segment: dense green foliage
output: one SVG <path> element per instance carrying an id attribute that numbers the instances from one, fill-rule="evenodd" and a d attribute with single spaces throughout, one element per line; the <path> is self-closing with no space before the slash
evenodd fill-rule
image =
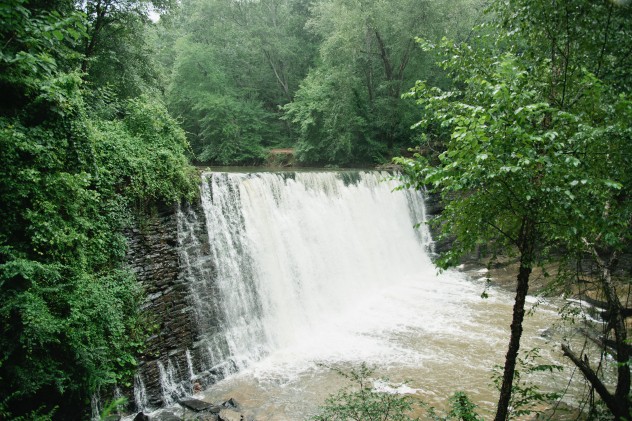
<path id="1" fill-rule="evenodd" d="M 466 44 L 444 40 L 437 45 L 421 40 L 423 47 L 441 54 L 440 64 L 456 84 L 446 90 L 420 81 L 410 93 L 423 108 L 422 127 L 429 145 L 439 139 L 443 149 L 437 157 L 417 156 L 410 160 L 400 160 L 408 176 L 409 185 L 428 185 L 442 194 L 447 206 L 441 218 L 443 233 L 456 239 L 454 246 L 440 261 L 443 266 L 453 265 L 461 255 L 484 243 L 495 253 L 517 253 L 520 267 L 511 336 L 496 420 L 507 418 L 524 314 L 524 299 L 529 287 L 531 269 L 549 258 L 552 251 L 563 247 L 571 257 L 592 255 L 604 272 L 600 285 L 613 311 L 622 316 L 622 307 L 611 282 L 612 258 L 630 245 L 632 159 L 628 148 L 632 139 L 630 89 L 632 78 L 630 56 L 623 46 L 632 35 L 631 8 L 622 3 L 568 0 L 561 3 L 523 1 L 494 3 L 491 8 L 492 23 L 483 27 L 478 36 Z M 625 324 L 618 315 L 614 324 L 617 347 L 616 357 L 622 366 L 615 395 L 604 389 L 599 393 L 615 416 L 628 416 L 630 384 Z M 583 373 L 596 389 L 600 390 L 596 375 L 588 368 Z"/>
<path id="2" fill-rule="evenodd" d="M 409 1 L 266 0 L 251 2 L 187 0 L 183 2 L 181 12 L 161 19 L 162 37 L 169 40 L 160 42 L 166 53 L 162 61 L 166 74 L 170 74 L 167 92 L 170 110 L 181 119 L 188 134 L 197 160 L 217 164 L 247 164 L 261 162 L 270 147 L 294 147 L 299 161 L 305 164 L 341 165 L 385 162 L 392 154 L 414 145 L 417 137 L 408 129 L 416 119 L 414 102 L 401 99 L 401 94 L 420 76 L 440 82 L 445 81 L 442 71 L 432 67 L 432 55 L 415 48 L 414 35 L 438 40 L 443 33 L 465 38 L 478 13 L 476 1 L 455 1 L 440 3 Z"/>
<path id="3" fill-rule="evenodd" d="M 476 405 L 472 403 L 464 392 L 455 392 L 449 399 L 448 401 L 450 408 L 448 412 L 444 415 L 438 413 L 434 407 L 429 407 L 428 414 L 433 421 L 449 421 L 453 420 L 458 421 L 482 421 L 482 418 L 476 412 Z"/>
<path id="4" fill-rule="evenodd" d="M 236 2 L 228 0 L 190 0 L 183 2 L 180 14 L 161 19 L 166 37 L 172 40 L 171 46 L 165 46 L 165 51 L 171 51 L 173 59 L 163 61 L 171 75 L 167 91 L 170 109 L 181 119 L 188 134 L 197 160 L 219 164 L 251 164 L 261 162 L 265 156 L 265 148 L 292 146 L 292 128 L 279 119 L 281 112 L 279 107 L 291 101 L 297 88 L 313 59 L 314 43 L 303 29 L 307 16 L 307 1 L 295 0 L 266 0 L 255 2 Z"/>
<path id="5" fill-rule="evenodd" d="M 148 96 L 120 99 L 104 86 L 100 92 L 88 92 L 80 70 L 84 37 L 93 29 L 71 2 L 33 2 L 13 0 L 0 3 L 0 40 L 3 46 L 0 62 L 0 85 L 7 98 L 0 111 L 0 268 L 0 419 L 49 414 L 61 419 L 81 419 L 92 394 L 117 384 L 124 386 L 129 382 L 145 335 L 137 308 L 141 292 L 133 276 L 123 266 L 126 247 L 124 229 L 128 227 L 134 212 L 159 201 L 171 203 L 195 191 L 185 154 L 188 147 L 184 134 L 159 101 Z M 117 72 L 101 63 L 100 73 Z"/>
<path id="6" fill-rule="evenodd" d="M 74 2 L 85 14 L 88 25 L 86 35 L 82 40 L 80 50 L 82 54 L 81 69 L 84 73 L 84 78 L 92 88 L 108 87 L 114 91 L 119 98 L 130 98 L 147 91 L 156 89 L 160 70 L 156 63 L 156 53 L 151 42 L 153 31 L 148 16 L 148 10 L 166 12 L 174 6 L 176 0 L 93 0 L 84 2 Z"/>
<path id="7" fill-rule="evenodd" d="M 440 84 L 443 79 L 442 74 L 431 67 L 433 56 L 415 48 L 414 37 L 421 36 L 437 40 L 444 34 L 464 38 L 477 14 L 476 2 L 448 2 L 404 1 L 392 2 L 379 0 L 363 1 L 346 1 L 323 0 L 313 2 L 308 27 L 321 41 L 319 45 L 319 60 L 303 82 L 293 102 L 285 106 L 287 117 L 298 127 L 297 152 L 299 160 L 327 164 L 382 163 L 391 156 L 416 144 L 416 136 L 409 128 L 416 120 L 416 110 L 412 103 L 401 99 L 401 94 L 419 78 L 431 79 Z"/>
<path id="8" fill-rule="evenodd" d="M 206 51 L 199 45 L 191 41 L 180 40 L 176 45 L 178 56 L 173 80 L 169 90 L 170 107 L 181 116 L 185 128 L 190 135 L 193 147 L 198 160 L 223 164 L 246 164 L 260 162 L 264 156 L 262 144 L 264 138 L 270 130 L 268 126 L 272 121 L 271 115 L 264 110 L 261 103 L 231 87 L 228 75 L 211 64 L 216 60 L 212 52 Z M 191 67 L 200 67 L 203 73 L 191 72 Z"/>

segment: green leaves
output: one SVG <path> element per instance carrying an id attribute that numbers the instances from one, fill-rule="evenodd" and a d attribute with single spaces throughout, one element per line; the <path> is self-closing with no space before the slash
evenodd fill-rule
<path id="1" fill-rule="evenodd" d="M 490 8 L 492 20 L 471 37 L 468 44 L 455 43 L 445 39 L 433 46 L 423 41 L 423 49 L 433 48 L 439 58 L 439 64 L 452 78 L 453 86 L 444 91 L 430 83 L 418 82 L 408 96 L 415 99 L 421 110 L 418 126 L 426 131 L 420 151 L 439 149 L 438 155 L 397 160 L 403 165 L 407 185 L 418 187 L 425 185 L 442 195 L 446 207 L 438 222 L 444 237 L 454 238 L 453 248 L 437 262 L 442 267 L 457 264 L 460 256 L 484 244 L 493 255 L 518 251 L 525 295 L 531 268 L 551 258 L 551 250 L 559 249 L 579 262 L 591 253 L 602 271 L 606 269 L 599 253 L 610 256 L 630 248 L 632 212 L 632 170 L 629 147 L 632 141 L 629 95 L 632 89 L 631 56 L 620 49 L 622 38 L 632 35 L 628 6 L 609 2 L 599 3 L 570 0 L 552 3 L 517 0 L 510 2 L 493 2 Z M 508 355 L 498 416 L 504 419 L 514 361 Z M 526 385 L 514 391 L 517 406 L 549 397 Z M 629 394 L 629 373 L 624 373 L 617 388 L 620 397 Z M 517 353 L 519 332 L 512 330 L 513 353 Z"/>
<path id="2" fill-rule="evenodd" d="M 264 141 L 276 137 L 274 126 L 274 115 L 265 109 L 263 103 L 252 99 L 251 91 L 234 88 L 229 71 L 215 65 L 218 61 L 218 54 L 201 44 L 187 38 L 180 40 L 177 44 L 179 50 L 171 89 L 168 96 L 171 109 L 180 116 L 191 140 L 192 148 L 197 161 L 225 165 L 249 165 L 261 162 L 265 156 L 263 145 Z"/>
<path id="3" fill-rule="evenodd" d="M 0 57 L 1 82 L 9 86 L 8 94 L 18 96 L 14 99 L 22 102 L 21 96 L 30 94 L 32 89 L 36 89 L 39 83 L 54 75 L 59 68 L 66 69 L 77 57 L 72 48 L 86 32 L 83 17 L 80 13 L 70 13 L 64 16 L 55 11 L 34 10 L 25 6 L 26 2 L 21 0 L 10 0 L 0 5 L 0 15 L 2 22 L 0 26 L 0 37 L 3 47 Z"/>
<path id="4" fill-rule="evenodd" d="M 292 103 L 285 106 L 287 120 L 293 122 L 298 132 L 297 152 L 299 159 L 305 162 L 333 165 L 345 165 L 370 162 L 381 163 L 397 150 L 413 146 L 417 135 L 408 129 L 415 121 L 414 108 L 401 95 L 420 75 L 442 81 L 445 74 L 428 66 L 430 55 L 415 49 L 413 37 L 420 34 L 433 42 L 447 32 L 456 33 L 464 29 L 473 15 L 471 8 L 475 2 L 459 2 L 448 5 L 414 1 L 387 2 L 383 1 L 347 2 L 320 0 L 312 4 L 312 16 L 306 26 L 322 39 L 319 50 L 320 60 L 303 81 Z M 452 13 L 459 14 L 459 18 L 452 20 Z"/>
<path id="5" fill-rule="evenodd" d="M 351 381 L 351 385 L 340 390 L 335 394 L 327 398 L 325 403 L 320 409 L 320 414 L 312 418 L 315 421 L 347 420 L 368 421 L 411 421 L 410 413 L 413 407 L 411 397 L 403 395 L 375 390 L 374 380 L 370 376 L 375 372 L 364 363 L 359 367 L 348 371 L 336 370 L 338 374 Z"/>
<path id="6" fill-rule="evenodd" d="M 187 163 L 188 144 L 183 132 L 159 100 L 146 96 L 121 102 L 106 89 L 98 92 L 100 110 L 86 106 L 87 88 L 78 72 L 69 69 L 77 65 L 76 42 L 83 41 L 83 17 L 79 14 L 45 10 L 18 0 L 0 3 L 0 38 L 4 46 L 0 60 L 0 84 L 7 99 L 0 108 L 0 268 L 0 417 L 13 418 L 55 414 L 59 418 L 85 418 L 86 398 L 100 389 L 127 383 L 132 376 L 143 335 L 143 325 L 138 313 L 140 289 L 132 274 L 124 268 L 126 245 L 124 233 L 134 214 L 159 201 L 170 203 L 195 194 L 197 190 L 193 170 Z"/>
<path id="7" fill-rule="evenodd" d="M 546 68 L 536 70 L 531 79 L 524 77 L 527 64 L 520 58 L 509 53 L 487 58 L 478 53 L 471 52 L 478 60 L 465 59 L 469 51 L 466 47 L 443 42 L 441 52 L 447 59 L 442 64 L 464 84 L 459 91 L 443 91 L 419 82 L 410 94 L 423 108 L 423 120 L 417 125 L 430 129 L 439 124 L 449 132 L 445 152 L 439 155 L 440 165 L 430 169 L 420 169 L 414 177 L 421 177 L 417 183 L 432 186 L 450 199 L 449 192 L 464 192 L 467 199 L 457 196 L 458 200 L 484 202 L 488 217 L 478 216 L 477 220 L 488 221 L 487 226 L 468 230 L 456 228 L 461 224 L 471 220 L 454 212 L 445 215 L 455 215 L 456 219 L 446 225 L 473 238 L 459 239 L 460 243 L 475 245 L 481 238 L 492 239 L 488 235 L 494 231 L 508 238 L 515 238 L 509 226 L 503 227 L 492 221 L 503 221 L 505 215 L 531 214 L 540 224 L 555 227 L 554 219 L 591 197 L 595 198 L 597 185 L 605 186 L 613 191 L 623 188 L 622 184 L 591 171 L 603 167 L 598 161 L 598 155 L 587 155 L 586 151 L 593 150 L 604 140 L 593 120 L 594 114 L 574 113 L 559 109 L 545 101 L 545 92 L 539 91 L 538 71 L 546 74 Z M 597 114 L 599 120 L 603 119 L 608 106 Z M 449 199 L 448 209 L 458 205 Z"/>
<path id="8" fill-rule="evenodd" d="M 563 397 L 557 392 L 545 392 L 536 384 L 528 382 L 530 374 L 537 373 L 551 373 L 563 371 L 563 366 L 541 363 L 540 351 L 537 347 L 525 352 L 523 356 L 518 358 L 512 391 L 512 397 L 510 403 L 510 417 L 519 417 L 527 415 L 537 414 L 541 411 L 538 408 L 545 404 L 551 404 Z M 493 382 L 498 389 L 502 381 L 502 368 L 498 366 L 494 368 L 493 376 Z"/>
<path id="9" fill-rule="evenodd" d="M 176 123 L 167 113 L 164 107 L 159 101 L 143 97 L 127 101 L 124 107 L 125 117 L 120 121 L 102 121 L 98 120 L 86 122 L 87 135 L 92 138 L 96 164 L 100 169 L 98 185 L 106 194 L 125 199 L 126 206 L 143 208 L 147 204 L 159 201 L 173 203 L 183 196 L 192 198 L 197 192 L 193 169 L 189 167 L 185 155 L 188 151 L 188 144 L 183 132 Z"/>
<path id="10" fill-rule="evenodd" d="M 195 158 L 198 162 L 226 165 L 250 165 L 260 163 L 265 159 L 267 148 L 292 146 L 293 129 L 279 118 L 284 114 L 281 107 L 292 100 L 300 82 L 313 62 L 316 43 L 312 36 L 303 29 L 308 16 L 308 2 L 289 0 L 267 0 L 237 3 L 229 0 L 211 0 L 203 2 L 191 2 L 183 5 L 180 21 L 172 27 L 167 35 L 173 38 L 172 55 L 169 59 L 171 76 L 167 96 L 169 108 L 181 120 L 190 140 Z"/>
<path id="11" fill-rule="evenodd" d="M 440 416 L 432 406 L 428 410 L 429 416 L 435 421 L 448 421 L 452 420 L 459 421 L 481 421 L 484 419 L 475 412 L 477 406 L 471 402 L 465 392 L 455 392 L 449 399 L 448 401 L 450 409 L 445 416 Z"/>

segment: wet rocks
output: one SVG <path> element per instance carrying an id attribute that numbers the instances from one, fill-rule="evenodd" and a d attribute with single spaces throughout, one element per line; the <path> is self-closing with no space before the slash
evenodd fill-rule
<path id="1" fill-rule="evenodd" d="M 150 421 L 183 421 L 184 418 L 178 417 L 175 413 L 167 411 L 164 411 L 155 416 L 150 417 Z"/>
<path id="2" fill-rule="evenodd" d="M 210 248 L 205 216 L 200 201 L 189 204 L 183 204 L 180 211 L 174 206 L 164 206 L 155 210 L 127 232 L 128 243 L 127 264 L 142 286 L 145 294 L 142 310 L 153 328 L 152 334 L 146 343 L 146 351 L 139 364 L 134 397 L 137 408 L 159 408 L 196 393 L 223 378 L 228 370 L 224 367 L 215 371 L 218 361 L 210 360 L 206 342 L 200 340 L 200 325 L 204 325 L 204 333 L 220 328 L 220 315 L 214 306 L 201 312 L 193 311 L 193 302 L 199 301 L 213 303 L 216 299 L 216 289 L 203 284 L 204 295 L 192 290 L 197 281 L 210 279 L 214 269 L 211 259 L 197 259 L 197 256 L 207 256 Z M 189 256 L 193 257 L 195 264 L 189 264 Z"/>
<path id="3" fill-rule="evenodd" d="M 236 401 L 232 398 L 230 398 L 230 399 L 222 403 L 221 406 L 225 408 L 229 408 L 234 409 L 238 407 L 238 405 Z"/>
<path id="4" fill-rule="evenodd" d="M 432 236 L 435 240 L 434 247 L 434 253 L 440 254 L 449 251 L 452 247 L 455 238 L 446 238 L 440 239 L 441 230 L 440 227 L 435 224 L 431 223 L 433 219 L 438 218 L 444 210 L 445 206 L 439 194 L 433 193 L 425 194 L 425 205 L 427 222 Z"/>
<path id="5" fill-rule="evenodd" d="M 219 407 L 207 402 L 200 400 L 192 398 L 186 398 L 188 399 L 183 399 L 179 401 L 180 405 L 181 405 L 195 412 L 208 411 L 212 413 L 219 413 L 220 409 Z"/>
<path id="6" fill-rule="evenodd" d="M 141 412 L 134 417 L 132 421 L 182 421 L 186 420 L 191 421 L 254 421 L 250 418 L 246 418 L 239 410 L 237 402 L 232 398 L 220 404 L 214 404 L 202 400 L 190 398 L 180 400 L 180 407 L 173 407 L 148 415 Z"/>
<path id="7" fill-rule="evenodd" d="M 149 421 L 150 417 L 142 412 L 139 412 L 133 419 L 133 421 Z"/>
<path id="8" fill-rule="evenodd" d="M 145 299 L 141 310 L 147 314 L 155 330 L 146 344 L 146 353 L 139 367 L 139 372 L 146 390 L 147 404 L 154 407 L 164 405 L 161 386 L 159 362 L 166 368 L 171 360 L 177 378 L 188 378 L 186 349 L 191 347 L 196 335 L 188 298 L 188 289 L 182 279 L 179 259 L 176 208 L 166 206 L 154 210 L 153 215 L 147 217 L 127 233 L 129 247 L 127 254 L 128 267 L 134 272 L 145 292 Z"/>
<path id="9" fill-rule="evenodd" d="M 245 416 L 238 411 L 238 403 L 232 398 L 231 398 L 224 402 L 220 405 L 221 409 L 219 413 L 219 418 L 218 416 L 219 421 L 241 421 L 245 420 Z"/>

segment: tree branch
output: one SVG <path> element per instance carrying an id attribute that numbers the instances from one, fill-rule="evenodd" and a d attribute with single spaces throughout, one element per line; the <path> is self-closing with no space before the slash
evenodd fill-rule
<path id="1" fill-rule="evenodd" d="M 562 344 L 563 355 L 571 359 L 571 360 L 597 392 L 606 405 L 613 414 L 619 414 L 621 410 L 613 395 L 608 391 L 606 387 L 589 365 L 587 359 L 580 359 L 567 345 Z"/>
<path id="2" fill-rule="evenodd" d="M 607 47 L 609 31 L 611 20 L 614 4 L 614 2 L 609 2 L 609 9 L 605 29 L 604 39 L 600 53 L 596 71 L 595 76 L 599 77 L 600 75 L 601 69 L 606 48 Z"/>
<path id="3" fill-rule="evenodd" d="M 490 221 L 486 221 L 487 224 L 496 230 L 502 235 L 512 242 L 514 245 L 518 246 L 518 241 L 508 233 L 503 230 Z"/>
<path id="4" fill-rule="evenodd" d="M 390 60 L 388 52 L 379 32 L 379 31 L 375 30 L 374 32 L 376 36 L 376 38 L 380 52 L 380 56 L 381 56 L 387 80 L 392 82 L 393 78 L 393 69 L 392 64 Z"/>

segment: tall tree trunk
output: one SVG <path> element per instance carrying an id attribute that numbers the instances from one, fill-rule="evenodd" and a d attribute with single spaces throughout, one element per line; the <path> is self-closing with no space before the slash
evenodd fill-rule
<path id="1" fill-rule="evenodd" d="M 495 421 L 505 421 L 508 416 L 508 409 L 511 396 L 516 363 L 520 345 L 520 341 L 522 333 L 522 324 L 524 317 L 524 306 L 527 293 L 528 293 L 529 281 L 531 270 L 531 266 L 523 266 L 521 263 L 518 276 L 516 295 L 513 310 L 513 315 L 511 327 L 511 335 L 508 350 L 505 358 L 505 362 L 503 374 L 503 380 L 500 392 Z"/>
<path id="2" fill-rule="evenodd" d="M 518 244 L 521 257 L 519 272 L 517 278 L 517 284 L 511 328 L 511 334 L 507 353 L 506 354 L 503 375 L 503 381 L 501 386 L 495 421 L 503 421 L 507 420 L 508 414 L 508 410 L 512 392 L 512 388 L 517 358 L 520 347 L 520 342 L 523 330 L 522 325 L 525 313 L 524 306 L 529 287 L 529 281 L 534 259 L 535 231 L 535 224 L 528 218 L 523 221 Z"/>
<path id="3" fill-rule="evenodd" d="M 611 275 L 610 264 L 603 265 L 602 271 L 602 288 L 607 301 L 609 305 L 608 309 L 611 315 L 610 323 L 614 331 L 616 347 L 616 359 L 618 364 L 617 373 L 617 384 L 614 398 L 618 403 L 620 413 L 613 415 L 621 417 L 630 417 L 630 407 L 629 396 L 631 388 L 631 379 L 629 362 L 631 357 L 627 343 L 627 332 L 624 313 L 624 307 L 621 303 L 617 294 L 615 286 Z M 616 258 L 614 256 L 610 262 Z"/>
<path id="4" fill-rule="evenodd" d="M 86 41 L 86 45 L 84 51 L 84 56 L 81 65 L 81 70 L 85 75 L 88 71 L 89 61 L 94 54 L 95 48 L 98 42 L 98 38 L 102 29 L 106 24 L 105 20 L 108 13 L 108 7 L 110 6 L 110 2 L 106 0 L 102 2 L 102 0 L 97 0 L 94 6 L 95 17 L 88 37 Z M 89 5 L 85 7 L 89 8 Z"/>

